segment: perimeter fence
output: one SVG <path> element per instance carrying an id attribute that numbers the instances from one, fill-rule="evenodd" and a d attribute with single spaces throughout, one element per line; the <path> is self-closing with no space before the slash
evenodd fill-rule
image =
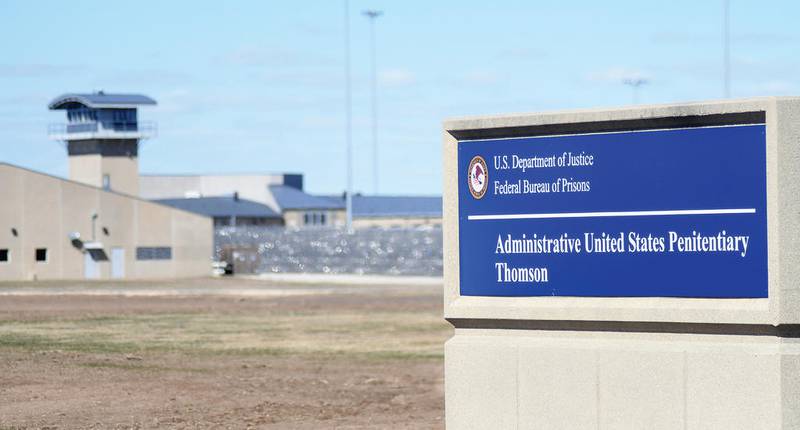
<path id="1" fill-rule="evenodd" d="M 331 273 L 442 276 L 442 228 L 426 226 L 414 228 L 375 228 L 359 229 L 349 233 L 343 229 L 331 228 L 312 228 L 294 229 L 270 227 L 226 227 L 217 229 L 215 233 L 215 249 L 217 260 L 232 263 L 236 273 Z"/>

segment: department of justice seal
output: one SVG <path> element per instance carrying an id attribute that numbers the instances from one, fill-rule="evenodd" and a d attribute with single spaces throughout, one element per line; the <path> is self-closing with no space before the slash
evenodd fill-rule
<path id="1" fill-rule="evenodd" d="M 470 192 L 475 199 L 481 199 L 488 188 L 488 170 L 487 165 L 483 157 L 479 156 L 474 156 L 469 164 L 468 171 L 468 185 Z"/>

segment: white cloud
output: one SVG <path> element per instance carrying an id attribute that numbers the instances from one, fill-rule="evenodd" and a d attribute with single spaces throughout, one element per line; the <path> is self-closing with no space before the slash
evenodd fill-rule
<path id="1" fill-rule="evenodd" d="M 699 33 L 677 32 L 658 32 L 650 36 L 650 41 L 655 44 L 666 45 L 691 45 L 713 43 L 722 43 L 722 35 L 717 33 Z M 789 34 L 765 32 L 732 32 L 731 37 L 731 41 L 732 45 L 742 44 L 763 45 L 786 45 L 795 43 L 796 38 Z"/>
<path id="2" fill-rule="evenodd" d="M 378 80 L 381 85 L 392 86 L 402 86 L 414 84 L 416 81 L 416 77 L 414 73 L 405 69 L 396 68 L 392 69 L 380 70 Z"/>
<path id="3" fill-rule="evenodd" d="M 172 85 L 185 84 L 192 80 L 192 76 L 182 71 L 155 68 L 143 69 L 130 68 L 126 69 L 118 68 L 102 70 L 94 79 L 96 86 L 101 87 L 108 85 L 105 90 L 109 92 L 115 91 L 112 87 L 121 87 L 134 88 L 130 91 L 137 92 L 136 88 L 142 88 L 151 87 L 154 85 Z"/>
<path id="4" fill-rule="evenodd" d="M 721 36 L 715 34 L 703 33 L 705 34 L 673 31 L 667 31 L 665 32 L 658 32 L 650 36 L 650 41 L 655 44 L 664 45 L 682 45 L 703 43 L 707 43 L 721 40 Z"/>
<path id="5" fill-rule="evenodd" d="M 20 77 L 46 77 L 76 72 L 85 69 L 81 66 L 71 65 L 43 64 L 0 64 L 0 77 L 9 77 L 13 78 Z"/>
<path id="6" fill-rule="evenodd" d="M 296 50 L 290 50 L 282 48 L 277 48 L 261 46 L 242 46 L 219 55 L 212 60 L 219 64 L 228 64 L 242 66 L 265 67 L 307 67 L 330 66 L 340 64 L 334 58 L 317 53 L 303 52 Z"/>
<path id="7" fill-rule="evenodd" d="M 762 95 L 780 95 L 793 94 L 798 91 L 798 87 L 797 83 L 783 80 L 773 80 L 771 81 L 762 82 L 754 86 L 754 93 Z"/>
<path id="8" fill-rule="evenodd" d="M 494 84 L 498 82 L 499 78 L 497 74 L 493 72 L 489 71 L 472 71 L 465 74 L 462 79 L 465 83 L 472 84 Z"/>
<path id="9" fill-rule="evenodd" d="M 517 47 L 501 49 L 495 56 L 496 59 L 506 61 L 537 61 L 549 57 L 548 52 L 537 48 L 532 48 L 527 46 L 525 47 Z"/>
<path id="10" fill-rule="evenodd" d="M 602 82 L 621 83 L 627 80 L 649 80 L 650 78 L 649 74 L 641 70 L 626 67 L 616 66 L 618 67 L 613 67 L 603 70 L 592 72 L 587 75 L 587 80 L 594 82 Z"/>

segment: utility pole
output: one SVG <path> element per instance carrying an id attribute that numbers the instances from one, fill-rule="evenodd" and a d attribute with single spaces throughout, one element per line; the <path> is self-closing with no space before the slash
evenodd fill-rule
<path id="1" fill-rule="evenodd" d="M 730 0 L 723 0 L 723 44 L 724 80 L 724 98 L 730 98 L 730 19 Z"/>
<path id="2" fill-rule="evenodd" d="M 361 13 L 370 19 L 370 35 L 371 67 L 372 78 L 371 87 L 372 119 L 373 161 L 373 185 L 374 193 L 378 195 L 379 189 L 379 152 L 377 132 L 377 80 L 376 57 L 375 24 L 376 19 L 382 15 L 383 11 L 373 10 L 366 10 Z"/>
<path id="3" fill-rule="evenodd" d="M 353 167 L 352 141 L 351 84 L 350 55 L 350 33 L 349 10 L 349 0 L 344 0 L 345 49 L 345 102 L 346 138 L 347 174 L 346 207 L 346 228 L 348 232 L 352 232 L 352 211 Z"/>
<path id="4" fill-rule="evenodd" d="M 641 78 L 628 78 L 623 80 L 623 84 L 630 86 L 633 90 L 633 104 L 639 104 L 639 88 L 643 85 L 647 84 L 649 82 L 645 79 Z"/>

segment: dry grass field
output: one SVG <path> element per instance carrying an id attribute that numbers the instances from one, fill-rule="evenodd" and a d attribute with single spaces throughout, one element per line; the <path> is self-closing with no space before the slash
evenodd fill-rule
<path id="1" fill-rule="evenodd" d="M 436 286 L 412 285 L 341 287 L 280 285 L 241 279 L 212 279 L 162 283 L 72 284 L 51 283 L 0 285 L 0 429 L 149 428 L 309 428 L 443 428 L 442 344 L 453 332 L 441 316 L 441 288 Z"/>

